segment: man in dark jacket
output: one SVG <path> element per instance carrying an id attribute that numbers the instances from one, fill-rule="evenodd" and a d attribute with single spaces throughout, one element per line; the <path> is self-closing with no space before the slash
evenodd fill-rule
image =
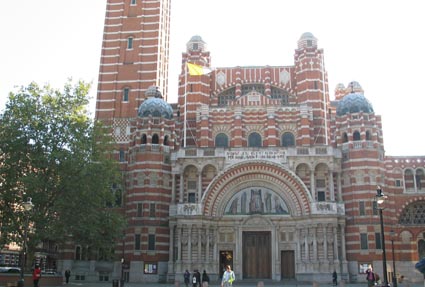
<path id="1" fill-rule="evenodd" d="M 206 272 L 205 269 L 202 274 L 202 287 L 207 287 L 209 284 L 209 277 Z M 205 285 L 204 283 L 205 281 Z"/>
<path id="2" fill-rule="evenodd" d="M 203 287 L 201 285 L 201 272 L 200 274 L 199 270 L 195 270 L 198 284 L 199 287 Z"/>
<path id="3" fill-rule="evenodd" d="M 184 274 L 184 282 L 186 287 L 189 287 L 190 278 L 190 274 L 188 270 L 186 270 Z"/>
<path id="4" fill-rule="evenodd" d="M 200 286 L 201 282 L 201 278 L 200 274 L 198 270 L 194 270 L 193 274 L 192 275 L 192 285 L 193 287 L 197 287 Z"/>

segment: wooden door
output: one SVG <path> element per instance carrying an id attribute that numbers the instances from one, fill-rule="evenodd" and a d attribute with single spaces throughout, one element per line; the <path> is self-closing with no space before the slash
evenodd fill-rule
<path id="1" fill-rule="evenodd" d="M 248 279 L 271 279 L 271 232 L 250 232 L 243 232 L 243 278 Z"/>
<path id="2" fill-rule="evenodd" d="M 282 279 L 294 279 L 295 277 L 295 258 L 294 251 L 292 250 L 283 250 L 285 251 L 281 251 L 281 269 Z"/>

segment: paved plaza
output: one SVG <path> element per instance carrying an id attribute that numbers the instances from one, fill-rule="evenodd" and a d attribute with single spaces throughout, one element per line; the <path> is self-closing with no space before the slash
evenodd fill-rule
<path id="1" fill-rule="evenodd" d="M 319 284 L 315 283 L 312 284 L 308 283 L 286 282 L 264 281 L 255 282 L 253 281 L 247 281 L 238 281 L 233 284 L 234 287 L 261 287 L 274 286 L 297 287 L 331 287 L 335 286 L 331 283 L 326 284 L 326 283 Z M 158 283 L 125 283 L 124 287 L 185 287 L 185 284 Z M 67 285 L 70 287 L 113 287 L 113 283 L 110 281 L 109 282 L 93 283 L 71 282 Z M 367 283 L 365 281 L 363 284 L 359 283 L 352 284 L 348 283 L 343 283 L 338 284 L 338 287 L 367 287 Z M 401 284 L 399 283 L 397 287 L 425 287 L 425 284 L 421 283 L 410 283 L 406 282 Z M 208 285 L 214 287 L 220 287 L 219 282 L 214 282 Z M 66 287 L 65 283 L 62 287 Z M 191 284 L 188 286 L 191 287 Z M 43 287 L 41 283 L 41 287 Z"/>

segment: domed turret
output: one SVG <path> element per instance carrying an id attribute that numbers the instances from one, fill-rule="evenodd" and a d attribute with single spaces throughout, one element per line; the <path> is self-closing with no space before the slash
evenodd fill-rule
<path id="1" fill-rule="evenodd" d="M 336 112 L 338 116 L 342 116 L 346 114 L 353 113 L 363 112 L 366 113 L 372 113 L 374 112 L 373 108 L 371 104 L 362 93 L 350 93 L 342 98 L 339 102 L 337 107 Z"/>
<path id="2" fill-rule="evenodd" d="M 317 39 L 313 34 L 309 32 L 304 32 L 298 41 L 298 47 L 299 49 L 313 47 L 317 47 Z"/>
<path id="3" fill-rule="evenodd" d="M 353 81 L 349 83 L 347 87 L 347 92 L 350 93 L 364 93 L 364 91 L 360 84 L 357 81 Z"/>
<path id="4" fill-rule="evenodd" d="M 193 36 L 192 37 L 187 44 L 187 51 L 199 51 L 203 52 L 207 50 L 207 43 L 202 40 L 201 36 L 197 35 Z"/>
<path id="5" fill-rule="evenodd" d="M 150 116 L 157 117 L 163 117 L 170 120 L 173 116 L 173 111 L 171 106 L 166 102 L 162 99 L 162 95 L 157 86 L 150 86 L 145 93 L 145 96 L 148 98 L 139 106 L 138 113 L 138 117 L 146 117 Z"/>
<path id="6" fill-rule="evenodd" d="M 335 98 L 336 100 L 340 100 L 347 94 L 346 89 L 344 85 L 345 84 L 339 83 L 338 83 L 335 88 Z"/>

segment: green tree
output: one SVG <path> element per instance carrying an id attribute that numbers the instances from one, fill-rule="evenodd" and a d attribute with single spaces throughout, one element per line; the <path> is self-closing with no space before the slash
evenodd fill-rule
<path id="1" fill-rule="evenodd" d="M 113 141 L 107 129 L 91 118 L 87 112 L 89 84 L 82 82 L 74 84 L 68 81 L 62 91 L 47 86 L 41 87 L 34 82 L 15 93 L 10 93 L 4 112 L 0 120 L 0 246 L 13 242 L 23 244 L 23 227 L 27 215 L 30 227 L 28 237 L 29 248 L 44 240 L 51 240 L 60 244 L 71 239 L 76 243 L 94 250 L 112 250 L 117 239 L 121 237 L 124 226 L 124 217 L 118 211 L 116 200 L 112 187 L 120 184 L 121 178 L 117 162 L 113 158 Z M 34 205 L 33 210 L 25 214 L 20 206 L 30 196 Z"/>

